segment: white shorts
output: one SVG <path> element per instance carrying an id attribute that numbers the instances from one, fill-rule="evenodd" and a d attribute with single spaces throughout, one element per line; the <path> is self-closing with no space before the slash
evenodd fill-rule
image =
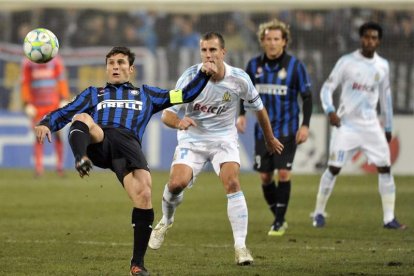
<path id="1" fill-rule="evenodd" d="M 330 153 L 328 163 L 328 165 L 342 168 L 348 160 L 353 157 L 356 152 L 360 151 L 364 153 L 368 159 L 368 161 L 378 167 L 389 166 L 391 165 L 390 158 L 390 152 L 384 131 L 379 124 L 361 129 L 355 130 L 347 127 L 333 128 L 331 137 L 330 148 Z"/>
<path id="2" fill-rule="evenodd" d="M 177 145 L 171 167 L 176 164 L 185 164 L 192 168 L 193 172 L 193 178 L 189 185 L 191 186 L 199 173 L 203 170 L 204 166 L 209 162 L 211 163 L 216 174 L 220 174 L 220 165 L 227 162 L 235 162 L 240 164 L 239 147 L 237 141 L 227 142 L 222 141 L 220 142 L 207 142 L 209 143 L 202 142 L 184 143 Z"/>

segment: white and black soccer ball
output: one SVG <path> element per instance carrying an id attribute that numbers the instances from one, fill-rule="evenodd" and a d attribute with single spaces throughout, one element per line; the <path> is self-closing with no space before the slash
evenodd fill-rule
<path id="1" fill-rule="evenodd" d="M 27 57 L 32 61 L 36 63 L 46 63 L 53 59 L 57 55 L 59 48 L 59 43 L 57 38 L 50 30 L 43 28 L 36 28 L 27 34 L 24 40 L 24 52 Z"/>

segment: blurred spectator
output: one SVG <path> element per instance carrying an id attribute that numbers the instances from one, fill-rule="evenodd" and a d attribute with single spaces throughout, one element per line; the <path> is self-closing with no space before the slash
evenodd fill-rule
<path id="1" fill-rule="evenodd" d="M 24 36 L 32 29 L 38 27 L 46 27 L 54 31 L 64 49 L 89 46 L 108 46 L 118 44 L 127 44 L 132 47 L 143 46 L 152 51 L 158 64 L 163 64 L 166 59 L 175 66 L 164 67 L 163 81 L 171 81 L 177 77 L 177 71 L 185 68 L 198 60 L 198 49 L 200 34 L 212 30 L 222 32 L 226 38 L 227 58 L 235 66 L 243 68 L 251 53 L 260 50 L 256 40 L 257 23 L 276 18 L 284 18 L 289 25 L 293 35 L 290 47 L 293 53 L 305 61 L 317 92 L 321 78 L 325 79 L 327 71 L 338 57 L 358 46 L 359 37 L 355 27 L 366 21 L 380 20 L 384 27 L 384 36 L 390 38 L 383 41 L 381 51 L 390 61 L 392 73 L 391 81 L 399 92 L 392 97 L 403 97 L 394 102 L 396 112 L 413 112 L 414 95 L 410 89 L 414 84 L 414 79 L 410 77 L 414 64 L 413 57 L 414 37 L 413 33 L 414 19 L 414 12 L 410 10 L 383 9 L 379 10 L 348 7 L 339 9 L 291 9 L 281 10 L 274 8 L 261 12 L 238 12 L 224 11 L 213 14 L 200 12 L 175 14 L 171 12 L 162 13 L 137 9 L 116 12 L 93 9 L 61 9 L 53 8 L 12 11 L 0 11 L 0 24 L 5 27 L 0 30 L 0 37 L 5 37 L 4 41 L 21 45 Z M 2 107 L 7 100 L 7 93 L 1 97 Z M 0 72 L 4 70 L 0 61 Z M 321 102 L 317 99 L 315 107 Z M 413 102 L 408 108 L 408 101 Z"/>
<path id="2" fill-rule="evenodd" d="M 226 47 L 227 51 L 232 52 L 244 51 L 246 48 L 246 43 L 240 32 L 240 31 L 235 21 L 231 18 L 230 18 L 225 21 L 224 26 L 224 30 L 223 35 L 225 39 Z"/>
<path id="3" fill-rule="evenodd" d="M 140 11 L 140 12 L 133 14 L 135 20 L 134 20 L 136 27 L 136 32 L 138 37 L 140 41 L 142 41 L 145 47 L 154 52 L 155 52 L 157 47 L 158 41 L 157 35 L 155 31 L 155 25 L 157 20 L 157 16 L 155 12 L 148 12 Z"/>
<path id="4" fill-rule="evenodd" d="M 123 31 L 123 36 L 124 42 L 123 44 L 128 47 L 135 47 L 144 46 L 144 43 L 138 35 L 135 25 L 134 25 L 132 20 L 128 20 L 130 21 L 126 23 L 122 31 Z"/>
<path id="5" fill-rule="evenodd" d="M 170 43 L 170 48 L 174 50 L 181 48 L 199 49 L 200 33 L 194 30 L 194 25 L 195 23 L 190 16 L 186 16 L 176 15 L 173 19 L 171 30 L 172 35 L 172 39 Z"/>
<path id="6" fill-rule="evenodd" d="M 76 47 L 99 46 L 104 45 L 108 35 L 106 31 L 105 21 L 105 17 L 99 12 L 94 11 L 90 10 L 85 10 L 79 17 L 78 22 L 78 26 L 77 31 L 73 33 L 71 40 L 71 45 Z"/>
<path id="7" fill-rule="evenodd" d="M 103 37 L 102 42 L 104 46 L 108 46 L 119 45 L 123 44 L 123 40 L 124 38 L 122 33 L 122 29 L 125 27 L 120 23 L 120 19 L 118 14 L 111 13 L 106 16 L 105 17 L 105 29 L 106 35 Z"/>

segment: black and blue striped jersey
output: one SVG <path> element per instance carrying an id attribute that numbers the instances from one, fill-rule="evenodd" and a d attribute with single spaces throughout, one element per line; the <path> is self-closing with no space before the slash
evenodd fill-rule
<path id="1" fill-rule="evenodd" d="M 181 90 L 168 90 L 146 85 L 143 85 L 139 88 L 135 87 L 129 82 L 119 85 L 108 84 L 104 87 L 99 88 L 91 86 L 83 91 L 70 102 L 69 104 L 50 113 L 43 118 L 39 124 L 47 126 L 52 132 L 57 131 L 70 123 L 74 115 L 82 113 L 87 113 L 92 117 L 95 123 L 102 127 L 108 127 L 123 128 L 131 131 L 137 137 L 139 142 L 141 142 L 145 129 L 152 115 L 160 111 L 173 105 L 192 101 L 197 97 L 204 88 L 208 82 L 209 78 L 205 73 L 199 71 L 195 77 L 186 87 Z"/>
<path id="2" fill-rule="evenodd" d="M 268 113 L 273 130 L 274 136 L 278 138 L 295 135 L 299 127 L 299 120 L 300 108 L 298 102 L 298 95 L 311 100 L 310 79 L 303 63 L 295 57 L 284 52 L 275 62 L 270 64 L 266 62 L 265 54 L 263 54 L 252 59 L 248 62 L 246 70 L 261 97 L 263 103 Z M 255 139 L 263 139 L 263 133 L 257 122 L 255 128 Z M 304 113 L 304 120 L 302 124 L 309 125 L 311 107 L 309 112 Z"/>

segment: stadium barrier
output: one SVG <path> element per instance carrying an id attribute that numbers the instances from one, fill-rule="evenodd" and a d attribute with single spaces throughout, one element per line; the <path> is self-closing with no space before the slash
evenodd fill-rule
<path id="1" fill-rule="evenodd" d="M 32 153 L 33 143 L 35 139 L 29 119 L 22 112 L 0 112 L 0 168 L 32 168 L 34 164 Z M 143 138 L 143 149 L 152 170 L 169 170 L 176 144 L 176 134 L 175 130 L 168 128 L 161 123 L 160 114 L 156 114 L 149 124 Z M 325 115 L 314 115 L 312 119 L 309 139 L 306 143 L 299 146 L 294 165 L 294 170 L 298 173 L 320 173 L 326 165 L 326 130 L 327 124 Z M 396 116 L 394 120 L 395 127 L 394 131 L 395 137 L 390 145 L 392 156 L 394 174 L 414 175 L 412 167 L 411 158 L 414 147 L 413 136 L 414 132 L 412 128 L 413 116 Z M 252 171 L 253 149 L 254 142 L 253 131 L 255 120 L 254 115 L 248 114 L 248 128 L 245 134 L 240 134 L 241 171 Z M 370 172 L 375 172 L 375 168 L 369 164 L 363 155 L 357 153 L 343 170 L 344 173 L 355 174 Z M 52 145 L 45 142 L 45 158 L 44 163 L 47 168 L 53 169 L 56 158 Z M 67 139 L 67 127 L 63 129 L 65 144 L 65 168 L 73 168 L 74 160 Z"/>

